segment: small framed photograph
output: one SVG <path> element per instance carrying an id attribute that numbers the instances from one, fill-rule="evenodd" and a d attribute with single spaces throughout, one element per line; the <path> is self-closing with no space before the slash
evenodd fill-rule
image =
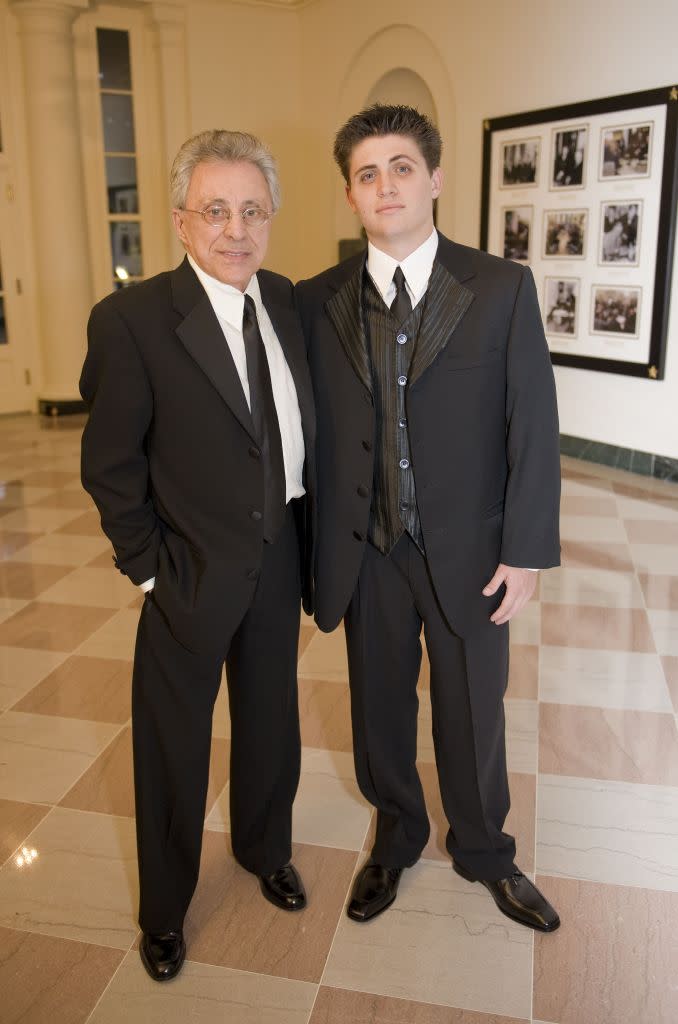
<path id="1" fill-rule="evenodd" d="M 639 266 L 639 260 L 642 202 L 637 200 L 632 202 L 603 203 L 601 213 L 599 263 L 605 265 L 630 266 Z"/>
<path id="2" fill-rule="evenodd" d="M 641 292 L 641 287 L 620 287 L 605 285 L 594 285 L 592 291 L 591 333 L 624 339 L 638 338 Z"/>
<path id="3" fill-rule="evenodd" d="M 545 286 L 544 317 L 546 335 L 576 338 L 579 307 L 580 283 L 580 278 L 545 277 Z"/>
<path id="4" fill-rule="evenodd" d="M 503 208 L 502 213 L 503 241 L 503 257 L 509 259 L 524 263 L 529 262 L 532 230 L 533 206 L 514 206 Z"/>
<path id="5" fill-rule="evenodd" d="M 602 128 L 599 180 L 621 177 L 627 179 L 647 177 L 650 175 L 650 163 L 653 123 L 643 123 Z"/>
<path id="6" fill-rule="evenodd" d="M 582 125 L 577 127 L 555 130 L 553 134 L 553 146 L 551 179 L 550 186 L 552 190 L 584 188 L 585 184 L 585 164 L 588 140 L 588 125 Z"/>
<path id="7" fill-rule="evenodd" d="M 585 259 L 588 222 L 588 211 L 584 209 L 562 210 L 546 210 L 544 216 L 544 242 L 542 255 L 544 259 Z"/>
<path id="8" fill-rule="evenodd" d="M 539 166 L 540 141 L 537 137 L 528 140 L 512 141 L 503 145 L 503 153 L 500 188 L 509 188 L 513 189 L 536 186 L 538 180 Z"/>

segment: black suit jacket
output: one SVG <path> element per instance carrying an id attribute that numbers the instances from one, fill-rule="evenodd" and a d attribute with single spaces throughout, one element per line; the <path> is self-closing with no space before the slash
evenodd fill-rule
<path id="1" fill-rule="evenodd" d="M 439 601 L 451 627 L 461 636 L 486 623 L 504 592 L 489 600 L 480 593 L 500 563 L 537 569 L 559 564 L 558 512 L 560 487 L 559 442 L 554 380 L 531 271 L 521 266 L 451 242 L 442 235 L 425 299 L 426 305 L 407 385 L 406 404 L 417 499 L 427 559 Z M 347 609 L 357 578 L 366 537 L 372 481 L 375 415 L 360 298 L 365 255 L 361 254 L 297 286 L 297 297 L 308 348 L 318 419 L 316 454 L 318 518 L 316 553 L 316 620 L 323 630 L 333 630 Z"/>
<path id="2" fill-rule="evenodd" d="M 90 411 L 82 445 L 82 480 L 101 512 L 102 527 L 114 546 L 117 567 L 137 584 L 156 576 L 154 598 L 178 640 L 193 650 L 216 648 L 242 617 L 252 597 L 263 553 L 263 525 L 249 514 L 263 508 L 263 472 L 251 417 L 235 365 L 210 302 L 187 259 L 176 269 L 110 295 L 93 308 L 88 327 L 88 350 L 79 387 Z M 308 366 L 290 281 L 276 274 L 260 270 L 258 277 L 263 302 L 274 326 L 296 386 L 307 456 L 307 487 L 311 487 L 315 418 Z M 305 608 L 311 609 L 308 557 L 304 558 Z"/>

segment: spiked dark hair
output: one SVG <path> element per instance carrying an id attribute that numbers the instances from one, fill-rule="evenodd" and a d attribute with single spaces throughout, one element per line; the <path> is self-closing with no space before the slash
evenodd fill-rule
<path id="1" fill-rule="evenodd" d="M 430 174 L 440 165 L 442 140 L 438 129 L 428 117 L 412 107 L 404 105 L 390 105 L 376 103 L 352 116 L 339 130 L 335 138 L 333 155 L 347 184 L 350 184 L 350 162 L 352 153 L 355 147 L 366 138 L 393 135 L 399 135 L 409 137 L 416 143 L 424 158 Z"/>

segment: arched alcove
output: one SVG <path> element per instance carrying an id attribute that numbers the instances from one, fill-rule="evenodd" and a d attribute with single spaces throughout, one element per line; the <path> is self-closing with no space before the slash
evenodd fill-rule
<path id="1" fill-rule="evenodd" d="M 381 30 L 365 42 L 349 64 L 338 96 L 336 123 L 337 128 L 357 111 L 376 100 L 411 104 L 432 117 L 439 126 L 443 139 L 443 166 L 453 167 L 455 143 L 455 117 L 452 90 L 448 74 L 437 48 L 427 35 L 412 26 L 394 25 Z M 359 225 L 347 205 L 342 192 L 338 188 L 336 210 L 336 239 L 358 237 Z M 454 225 L 452 189 L 444 190 L 438 202 L 438 225 L 444 233 L 451 234 Z"/>

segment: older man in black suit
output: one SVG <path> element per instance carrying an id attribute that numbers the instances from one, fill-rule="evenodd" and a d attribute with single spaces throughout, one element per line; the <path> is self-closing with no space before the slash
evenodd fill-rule
<path id="1" fill-rule="evenodd" d="M 177 974 L 185 957 L 183 922 L 198 876 L 209 767 L 212 712 L 225 660 L 231 716 L 230 814 L 233 852 L 240 863 L 259 877 L 263 894 L 281 909 L 296 910 L 306 905 L 303 885 L 291 863 L 291 810 L 299 778 L 300 754 L 296 669 L 302 579 L 308 580 L 304 550 L 305 491 L 313 473 L 304 474 L 304 456 L 313 453 L 314 411 L 305 350 L 289 280 L 259 269 L 265 256 L 272 217 L 280 203 L 277 170 L 271 154 L 255 137 L 240 132 L 206 131 L 185 142 L 174 163 L 171 181 L 174 225 L 188 255 L 178 268 L 105 298 L 92 311 L 80 390 L 90 410 L 82 447 L 83 483 L 97 504 L 119 568 L 147 592 L 138 630 L 133 682 L 133 735 L 140 892 L 141 958 L 150 976 L 161 982 Z"/>
<path id="2" fill-rule="evenodd" d="M 344 617 L 348 649 L 356 771 L 361 790 L 379 812 L 372 856 L 358 876 L 347 914 L 362 922 L 385 910 L 395 899 L 402 869 L 414 863 L 427 843 L 429 825 L 416 763 L 417 695 L 422 623 L 430 659 L 434 743 L 442 798 L 449 824 L 447 847 L 459 875 L 486 884 L 503 914 L 534 928 L 549 932 L 560 924 L 553 907 L 515 865 L 515 842 L 503 829 L 509 807 L 503 703 L 508 667 L 508 622 L 533 595 L 537 569 L 558 564 L 559 447 L 554 381 L 531 272 L 523 266 L 453 243 L 433 228 L 433 203 L 442 189 L 441 138 L 433 123 L 410 107 L 377 105 L 352 117 L 337 134 L 334 154 L 345 179 L 348 201 L 367 231 L 369 250 L 297 286 L 318 412 L 318 509 L 316 617 L 321 630 L 333 630 Z"/>

